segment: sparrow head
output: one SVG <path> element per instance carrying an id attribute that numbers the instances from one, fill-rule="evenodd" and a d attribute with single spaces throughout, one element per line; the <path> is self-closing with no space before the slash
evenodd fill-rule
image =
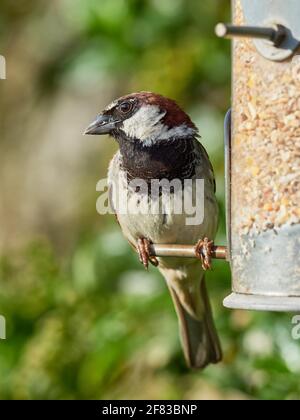
<path id="1" fill-rule="evenodd" d="M 101 113 L 97 116 L 95 120 L 86 130 L 84 134 L 110 134 L 118 140 L 121 139 L 134 142 L 138 141 L 145 146 L 149 146 L 160 141 L 164 141 L 178 138 L 195 137 L 198 133 L 197 129 L 187 114 L 172 100 L 151 92 L 140 92 L 124 96 L 114 101 Z"/>

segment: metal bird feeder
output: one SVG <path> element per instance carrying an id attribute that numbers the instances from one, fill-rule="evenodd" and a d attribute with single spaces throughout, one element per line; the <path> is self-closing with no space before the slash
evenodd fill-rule
<path id="1" fill-rule="evenodd" d="M 224 306 L 231 308 L 283 311 L 300 311 L 300 57 L 296 54 L 300 43 L 300 2 L 296 0 L 233 0 L 233 25 L 217 25 L 216 34 L 233 37 L 233 83 L 231 129 L 228 115 L 225 124 L 225 138 L 228 167 L 228 184 L 227 211 L 230 261 L 232 272 L 233 293 L 225 299 Z"/>
<path id="2" fill-rule="evenodd" d="M 229 308 L 278 311 L 300 311 L 300 58 L 298 54 L 300 43 L 300 0 L 232 0 L 233 24 L 217 24 L 216 31 L 217 36 L 233 38 L 232 110 L 225 117 L 225 150 L 227 205 L 227 247 L 214 246 L 211 258 L 226 259 L 231 263 L 233 293 L 224 300 L 224 305 Z M 152 255 L 195 257 L 194 246 L 164 245 L 153 244 Z"/>

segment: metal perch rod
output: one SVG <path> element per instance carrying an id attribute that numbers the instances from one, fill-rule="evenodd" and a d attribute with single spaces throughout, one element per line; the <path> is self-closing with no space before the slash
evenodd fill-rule
<path id="1" fill-rule="evenodd" d="M 164 257 L 179 257 L 192 258 L 196 258 L 195 249 L 194 245 L 181 245 L 159 244 L 151 244 L 150 247 L 151 256 Z M 227 246 L 218 246 L 214 245 L 212 251 L 211 257 L 215 259 L 219 259 L 228 260 L 227 250 Z"/>

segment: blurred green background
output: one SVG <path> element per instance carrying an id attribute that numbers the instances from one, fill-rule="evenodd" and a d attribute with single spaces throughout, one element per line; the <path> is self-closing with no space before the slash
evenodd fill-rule
<path id="1" fill-rule="evenodd" d="M 207 277 L 218 329 L 224 347 L 224 362 L 201 373 L 189 371 L 185 366 L 179 342 L 176 317 L 163 280 L 153 267 L 148 274 L 143 270 L 133 252 L 121 235 L 113 216 L 99 216 L 95 211 L 97 181 L 105 176 L 109 161 L 117 148 L 112 139 L 80 135 L 98 111 L 118 96 L 138 90 L 150 90 L 173 97 L 189 112 L 199 127 L 203 143 L 208 150 L 217 175 L 218 197 L 222 214 L 218 242 L 224 244 L 223 117 L 230 104 L 230 44 L 214 37 L 214 24 L 231 19 L 228 0 L 53 0 L 20 0 L 16 2 L 0 0 L 0 51 L 7 59 L 7 81 L 1 80 L 0 203 L 1 228 L 0 233 L 0 313 L 7 319 L 7 341 L 0 340 L 0 399 L 103 399 L 107 398 L 182 399 L 298 399 L 300 395 L 300 360 L 299 343 L 291 339 L 291 318 L 288 314 L 256 313 L 224 310 L 221 300 L 230 292 L 230 273 L 226 262 L 215 262 L 213 271 Z"/>

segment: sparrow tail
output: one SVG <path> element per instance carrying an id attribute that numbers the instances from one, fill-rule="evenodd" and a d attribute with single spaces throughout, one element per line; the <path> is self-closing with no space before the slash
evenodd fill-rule
<path id="1" fill-rule="evenodd" d="M 215 364 L 222 359 L 222 352 L 218 336 L 213 321 L 211 308 L 206 289 L 205 280 L 203 279 L 201 283 L 201 288 L 200 292 L 204 305 L 205 310 L 204 310 L 202 319 L 196 319 L 190 315 L 181 303 L 177 294 L 174 289 L 170 286 L 170 290 L 179 321 L 181 340 L 186 360 L 190 368 L 202 369 L 211 363 Z"/>

